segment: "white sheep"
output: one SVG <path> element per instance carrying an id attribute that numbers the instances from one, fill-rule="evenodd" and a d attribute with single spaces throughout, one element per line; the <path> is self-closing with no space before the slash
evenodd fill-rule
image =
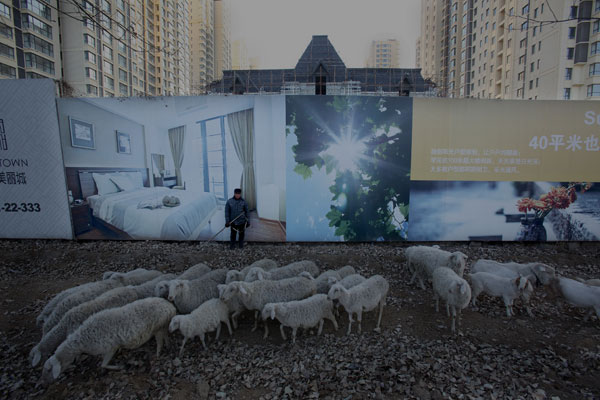
<path id="1" fill-rule="evenodd" d="M 244 281 L 249 270 L 255 267 L 261 268 L 265 271 L 270 271 L 278 267 L 278 264 L 274 261 L 270 259 L 261 259 L 245 267 L 241 271 L 235 270 L 230 270 L 227 274 L 225 283 L 227 284 L 234 281 Z"/>
<path id="2" fill-rule="evenodd" d="M 303 299 L 312 295 L 316 294 L 316 285 L 314 280 L 309 279 L 302 277 L 295 277 L 275 281 L 273 280 L 262 280 L 250 282 L 230 282 L 221 292 L 219 298 L 225 302 L 231 301 L 237 296 L 247 310 L 255 311 L 255 324 L 252 331 L 256 330 L 258 322 L 257 313 L 261 311 L 267 303 L 283 302 Z M 265 323 L 265 332 L 264 337 L 268 337 L 268 327 Z"/>
<path id="3" fill-rule="evenodd" d="M 576 277 L 578 278 L 574 278 L 578 281 L 586 284 L 586 285 L 599 287 L 600 285 L 600 279 L 595 279 L 597 278 L 585 280 L 579 277 Z"/>
<path id="4" fill-rule="evenodd" d="M 358 332 L 361 333 L 361 329 L 362 313 L 372 311 L 379 305 L 379 312 L 378 321 L 375 329 L 376 333 L 381 331 L 380 327 L 383 310 L 386 303 L 386 299 L 389 288 L 388 282 L 380 275 L 375 275 L 361 283 L 348 289 L 339 283 L 333 285 L 329 291 L 328 296 L 330 299 L 339 301 L 349 315 L 349 321 L 347 335 L 351 333 L 351 326 L 353 321 L 352 317 L 354 313 L 357 315 L 358 328 Z"/>
<path id="5" fill-rule="evenodd" d="M 142 283 L 146 282 L 162 274 L 161 271 L 139 268 L 134 270 L 123 273 L 121 272 L 105 272 L 103 276 L 103 280 L 112 279 L 119 279 L 123 286 L 128 285 L 138 285 Z"/>
<path id="6" fill-rule="evenodd" d="M 451 268 L 462 278 L 467 257 L 464 253 L 457 251 L 453 253 L 432 247 L 422 246 L 414 246 L 406 249 L 405 252 L 408 262 L 408 269 L 413 273 L 410 281 L 411 285 L 417 277 L 421 288 L 425 290 L 424 280 L 431 278 L 433 271 L 437 268 L 442 266 Z"/>
<path id="7" fill-rule="evenodd" d="M 586 314 L 586 319 L 595 311 L 598 318 L 600 319 L 600 287 L 594 286 L 564 277 L 557 276 L 550 281 L 550 289 L 559 294 L 569 303 L 574 306 L 582 308 L 592 308 L 587 316 Z"/>
<path id="8" fill-rule="evenodd" d="M 238 326 L 237 319 L 246 309 L 243 304 L 238 295 L 237 294 L 223 302 L 227 305 L 233 326 L 234 329 L 237 329 Z M 224 292 L 227 286 L 226 284 L 219 284 L 217 288 L 219 295 L 220 299 L 223 292 Z"/>
<path id="9" fill-rule="evenodd" d="M 89 318 L 58 347 L 54 355 L 45 362 L 42 375 L 42 380 L 47 383 L 58 378 L 61 373 L 81 354 L 99 355 L 103 356 L 102 367 L 109 369 L 118 369 L 121 367 L 109 365 L 109 363 L 116 352 L 121 348 L 134 349 L 142 345 L 154 336 L 157 342 L 157 357 L 162 347 L 163 340 L 167 340 L 169 322 L 175 315 L 176 311 L 174 306 L 164 299 L 153 297 L 135 301 L 122 307 L 107 309 L 93 315 Z"/>
<path id="10" fill-rule="evenodd" d="M 71 333 L 75 331 L 87 318 L 96 313 L 105 309 L 123 306 L 137 300 L 153 296 L 153 287 L 162 279 L 171 279 L 176 276 L 172 274 L 165 274 L 141 285 L 120 287 L 110 290 L 91 300 L 70 309 L 62 318 L 59 323 L 43 336 L 39 343 L 30 351 L 30 358 L 33 367 L 46 360 L 67 337 Z"/>
<path id="11" fill-rule="evenodd" d="M 465 308 L 469 304 L 471 297 L 471 288 L 465 280 L 456 274 L 452 269 L 445 267 L 439 267 L 433 271 L 432 280 L 433 285 L 434 297 L 436 304 L 436 312 L 439 312 L 439 300 L 440 298 L 446 301 L 446 310 L 449 317 L 451 312 L 452 321 L 451 328 L 452 332 L 455 332 L 455 322 L 458 312 L 459 323 L 460 325 L 460 316 L 461 310 Z"/>
<path id="12" fill-rule="evenodd" d="M 200 278 L 193 280 L 184 280 L 176 279 L 169 282 L 168 300 L 174 303 L 177 309 L 178 313 L 185 314 L 190 313 L 206 301 L 210 299 L 219 297 L 217 286 L 225 280 L 226 270 L 216 270 L 208 273 Z M 210 279 L 211 275 L 219 279 L 217 280 Z"/>
<path id="13" fill-rule="evenodd" d="M 524 303 L 528 300 L 533 292 L 533 287 L 526 277 L 508 278 L 485 272 L 477 272 L 469 275 L 471 280 L 472 298 L 472 305 L 476 306 L 478 295 L 483 292 L 494 297 L 501 297 L 505 305 L 507 317 L 511 317 L 514 313 L 512 308 L 514 300 L 519 297 L 525 298 Z"/>
<path id="14" fill-rule="evenodd" d="M 262 310 L 262 320 L 269 318 L 276 319 L 280 322 L 280 331 L 283 339 L 287 340 L 284 331 L 284 326 L 292 328 L 292 343 L 295 343 L 297 328 L 307 329 L 319 325 L 317 335 L 321 335 L 324 319 L 329 319 L 333 324 L 336 331 L 338 329 L 338 325 L 333 313 L 333 301 L 328 298 L 326 294 L 317 294 L 308 298 L 301 300 L 287 302 L 267 303 Z"/>
<path id="15" fill-rule="evenodd" d="M 301 276 L 306 277 L 310 279 L 314 279 L 317 286 L 317 293 L 327 294 L 329 289 L 329 278 L 332 278 L 338 280 L 342 279 L 340 275 L 337 271 L 333 270 L 327 270 L 320 274 L 318 277 L 314 278 L 312 276 L 309 272 L 305 271 L 302 272 L 298 275 Z"/>
<path id="16" fill-rule="evenodd" d="M 205 341 L 205 334 L 216 330 L 216 336 L 215 340 L 218 340 L 221 329 L 221 323 L 225 323 L 231 336 L 232 334 L 231 324 L 230 326 L 228 308 L 222 300 L 218 299 L 209 299 L 189 314 L 183 315 L 177 315 L 173 317 L 169 325 L 169 332 L 180 331 L 184 337 L 182 345 L 179 352 L 179 356 L 182 356 L 184 347 L 187 340 L 199 336 L 205 351 L 207 348 Z"/>
<path id="17" fill-rule="evenodd" d="M 88 285 L 95 283 L 96 282 L 89 282 L 84 284 L 64 290 L 55 295 L 46 305 L 36 319 L 36 324 L 41 327 L 51 314 L 56 306 L 64 299 L 77 291 L 84 289 Z"/>
<path id="18" fill-rule="evenodd" d="M 182 273 L 178 276 L 171 279 L 192 280 L 200 278 L 204 276 L 211 271 L 210 267 L 204 264 L 200 263 L 189 268 Z M 155 285 L 154 292 L 154 296 L 157 297 L 167 298 L 169 290 L 169 283 L 170 279 L 168 280 L 165 279 Z"/>
<path id="19" fill-rule="evenodd" d="M 335 277 L 331 276 L 328 279 L 328 287 L 327 294 L 331 288 L 334 284 L 338 283 L 347 289 L 357 285 L 365 281 L 366 278 L 359 274 L 352 274 L 347 276 L 340 280 Z M 339 302 L 335 299 L 334 304 L 335 315 L 339 317 Z"/>
<path id="20" fill-rule="evenodd" d="M 338 274 L 340 275 L 342 279 L 350 275 L 356 274 L 356 270 L 352 266 L 348 265 L 346 265 L 337 270 Z"/>
<path id="21" fill-rule="evenodd" d="M 111 279 L 93 282 L 92 282 L 80 290 L 77 290 L 65 297 L 57 304 L 52 312 L 48 317 L 43 324 L 43 335 L 47 334 L 62 318 L 71 308 L 88 301 L 100 295 L 109 290 L 123 286 L 122 280 L 117 278 Z"/>
<path id="22" fill-rule="evenodd" d="M 244 281 L 249 282 L 260 280 L 279 280 L 289 278 L 296 277 L 303 272 L 307 272 L 311 274 L 311 276 L 315 277 L 319 275 L 319 269 L 313 261 L 303 260 L 289 264 L 285 266 L 268 271 L 266 271 L 259 267 L 254 267 L 249 270 Z"/>
<path id="23" fill-rule="evenodd" d="M 552 267 L 542 263 L 535 262 L 522 264 L 513 262 L 502 263 L 492 260 L 479 259 L 472 267 L 472 271 L 481 272 L 487 272 L 496 273 L 495 270 L 500 269 L 507 269 L 527 278 L 533 285 L 538 286 L 539 284 L 548 285 L 555 276 L 555 269 Z"/>

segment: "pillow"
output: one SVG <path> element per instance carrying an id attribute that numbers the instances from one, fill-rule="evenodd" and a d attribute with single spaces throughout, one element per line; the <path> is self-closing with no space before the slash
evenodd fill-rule
<path id="1" fill-rule="evenodd" d="M 137 189 L 136 185 L 128 176 L 122 175 L 111 175 L 110 180 L 117 186 L 119 190 L 124 191 L 128 191 Z"/>
<path id="2" fill-rule="evenodd" d="M 144 188 L 142 174 L 139 172 L 128 172 L 122 174 L 128 176 L 136 188 Z"/>
<path id="3" fill-rule="evenodd" d="M 111 179 L 111 174 L 106 174 L 92 173 L 93 180 L 95 181 L 98 193 L 98 195 L 104 195 L 119 192 L 119 189 Z"/>

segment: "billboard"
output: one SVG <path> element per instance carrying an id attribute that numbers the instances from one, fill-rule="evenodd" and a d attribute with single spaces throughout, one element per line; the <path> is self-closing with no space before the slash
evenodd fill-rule
<path id="1" fill-rule="evenodd" d="M 233 96 L 205 97 L 182 97 L 109 99 L 58 99 L 58 112 L 68 189 L 73 195 L 71 211 L 76 239 L 93 239 L 228 240 L 230 229 L 225 230 L 225 205 L 235 188 L 240 188 L 248 205 L 251 228 L 247 231 L 246 240 L 285 241 L 285 237 L 284 100 L 283 96 Z"/>
<path id="2" fill-rule="evenodd" d="M 0 85 L 0 238 L 47 238 L 72 239 L 71 226 L 56 113 L 54 83 L 50 80 L 13 80 L 1 79 Z"/>
<path id="3" fill-rule="evenodd" d="M 600 188 L 593 183 L 600 180 L 600 148 L 599 143 L 600 109 L 595 102 L 566 101 L 485 101 L 462 99 L 415 99 L 414 110 L 411 197 L 411 228 L 408 239 L 416 241 L 462 240 L 598 240 L 600 236 Z"/>

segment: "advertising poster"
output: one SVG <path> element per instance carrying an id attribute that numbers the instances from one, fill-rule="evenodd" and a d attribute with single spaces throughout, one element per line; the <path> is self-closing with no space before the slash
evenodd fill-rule
<path id="1" fill-rule="evenodd" d="M 415 99 L 414 112 L 411 196 L 411 227 L 408 238 L 412 241 L 466 240 L 550 240 L 598 240 L 600 236 L 600 185 L 595 183 L 600 181 L 600 108 L 593 102 L 549 101 L 485 101 L 449 99 Z"/>
<path id="2" fill-rule="evenodd" d="M 70 207 L 76 239 L 89 239 L 229 240 L 230 229 L 225 229 L 225 205 L 237 187 L 242 189 L 242 198 L 248 203 L 250 226 L 246 231 L 246 240 L 274 242 L 285 241 L 286 208 L 285 183 L 285 105 L 283 96 L 198 96 L 192 97 L 140 98 L 112 99 L 106 98 L 58 99 L 58 114 L 68 189 L 72 196 Z"/>
<path id="3" fill-rule="evenodd" d="M 399 97 L 357 96 L 287 96 L 286 101 L 287 209 L 287 239 L 291 241 L 381 241 L 406 240 L 409 226 L 410 162 L 411 152 L 412 99 Z"/>
<path id="4" fill-rule="evenodd" d="M 67 195 L 56 113 L 55 96 L 55 86 L 53 80 L 15 80 L 1 79 L 0 85 L 0 238 L 37 238 L 72 239 L 72 233 L 68 207 Z"/>

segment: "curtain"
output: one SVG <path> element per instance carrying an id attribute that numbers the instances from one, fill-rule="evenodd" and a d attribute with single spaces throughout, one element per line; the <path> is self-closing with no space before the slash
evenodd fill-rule
<path id="1" fill-rule="evenodd" d="M 185 126 L 179 126 L 168 130 L 169 141 L 174 163 L 177 182 L 177 186 L 181 186 L 183 185 L 181 173 L 181 169 L 184 157 L 184 146 L 185 130 Z"/>
<path id="2" fill-rule="evenodd" d="M 253 109 L 232 113 L 227 115 L 227 120 L 235 151 L 243 167 L 240 187 L 244 198 L 248 204 L 249 209 L 253 210 L 256 209 L 256 194 L 254 164 L 254 136 Z"/>
<path id="3" fill-rule="evenodd" d="M 154 153 L 151 155 L 152 157 L 153 164 L 156 170 L 155 173 L 158 172 L 159 176 L 162 175 L 162 174 L 165 169 L 165 167 L 164 154 L 160 154 Z"/>

